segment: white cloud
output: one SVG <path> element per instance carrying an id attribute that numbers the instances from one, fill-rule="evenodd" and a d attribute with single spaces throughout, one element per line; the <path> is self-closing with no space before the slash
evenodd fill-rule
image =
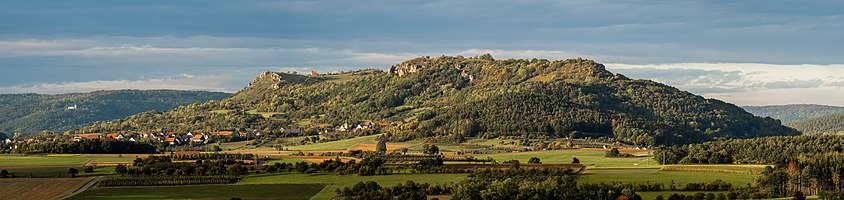
<path id="1" fill-rule="evenodd" d="M 661 82 L 708 97 L 716 98 L 743 105 L 806 103 L 844 105 L 844 100 L 838 100 L 844 93 L 844 85 L 840 84 L 844 81 L 844 65 L 785 65 L 746 63 L 687 63 L 643 65 L 611 63 L 606 66 L 612 71 L 620 71 L 633 78 L 650 79 Z"/>
<path id="2" fill-rule="evenodd" d="M 237 92 L 240 88 L 231 88 L 231 82 L 238 82 L 226 76 L 204 76 L 185 74 L 173 77 L 160 79 L 130 80 L 100 80 L 81 82 L 49 83 L 0 87 L 0 93 L 27 93 L 54 94 L 78 92 L 89 92 L 101 90 L 136 89 L 146 90 L 157 89 L 192 90 L 230 92 Z"/>

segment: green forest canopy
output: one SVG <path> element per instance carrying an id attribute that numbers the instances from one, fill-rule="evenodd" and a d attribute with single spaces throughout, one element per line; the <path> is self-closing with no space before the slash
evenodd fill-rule
<path id="1" fill-rule="evenodd" d="M 35 94 L 0 94 L 0 132 L 10 133 L 19 132 L 25 134 L 32 134 L 47 130 L 61 132 L 79 128 L 100 121 L 118 119 L 149 110 L 169 110 L 179 106 L 199 102 L 206 102 L 210 100 L 219 100 L 230 96 L 230 94 L 218 92 L 193 91 L 155 90 L 117 90 L 113 91 L 100 91 L 88 93 L 77 93 L 53 95 Z M 67 109 L 74 106 L 76 109 Z"/>
<path id="2" fill-rule="evenodd" d="M 226 100 L 187 105 L 168 112 L 146 112 L 123 119 L 99 123 L 80 129 L 75 132 L 133 131 L 139 132 L 168 131 L 207 131 L 228 130 L 272 132 L 284 128 L 296 127 L 313 132 L 320 127 L 330 127 L 367 120 L 392 124 L 383 131 L 392 133 L 393 140 L 434 137 L 460 141 L 466 137 L 494 138 L 499 136 L 560 137 L 611 137 L 623 142 L 642 145 L 693 143 L 721 138 L 745 138 L 780 135 L 799 135 L 797 131 L 781 125 L 777 120 L 755 116 L 734 105 L 717 100 L 704 98 L 651 80 L 635 80 L 607 71 L 602 64 L 580 58 L 564 60 L 524 59 L 495 60 L 491 55 L 479 57 L 446 56 L 416 58 L 393 66 L 390 71 L 368 70 L 312 76 L 270 72 L 263 73 L 246 88 Z"/>

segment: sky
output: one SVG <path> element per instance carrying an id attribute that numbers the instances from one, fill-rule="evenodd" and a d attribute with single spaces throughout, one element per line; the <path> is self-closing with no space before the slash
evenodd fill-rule
<path id="1" fill-rule="evenodd" d="M 844 1 L 728 0 L 617 0 L 516 1 L 504 0 L 473 1 L 465 0 L 430 1 L 376 0 L 346 1 L 293 0 L 289 1 L 148 0 L 142 1 L 88 0 L 62 1 L 34 0 L 23 1 L 1 0 L 4 5 L 0 9 L 0 93 L 40 93 L 51 94 L 112 89 L 173 89 L 236 92 L 245 86 L 262 71 L 332 72 L 368 68 L 388 69 L 392 65 L 417 56 L 457 55 L 472 56 L 490 53 L 496 58 L 530 58 L 563 59 L 581 57 L 604 63 L 609 70 L 632 78 L 656 80 L 709 98 L 715 98 L 740 105 L 762 105 L 808 103 L 844 106 L 844 20 Z"/>

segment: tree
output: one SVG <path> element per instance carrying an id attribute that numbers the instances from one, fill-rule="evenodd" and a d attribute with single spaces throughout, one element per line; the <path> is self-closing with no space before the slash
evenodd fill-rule
<path id="1" fill-rule="evenodd" d="M 74 168 L 69 168 L 68 173 L 69 175 L 70 173 L 71 177 L 75 177 L 79 172 L 78 169 Z"/>
<path id="2" fill-rule="evenodd" d="M 572 163 L 575 164 L 579 164 L 580 162 L 580 160 L 578 158 L 574 157 L 573 156 Z"/>
<path id="3" fill-rule="evenodd" d="M 533 157 L 529 159 L 528 163 L 533 164 L 541 164 L 541 162 L 539 158 L 537 157 Z"/>
<path id="4" fill-rule="evenodd" d="M 386 136 L 382 134 L 382 135 L 379 140 L 376 146 L 376 151 L 379 152 L 386 152 L 387 150 L 387 146 L 386 144 L 387 140 Z"/>
<path id="5" fill-rule="evenodd" d="M 606 157 L 616 157 L 620 156 L 620 150 L 619 152 L 618 148 L 612 148 L 610 151 L 606 152 Z"/>
<path id="6" fill-rule="evenodd" d="M 439 150 L 438 146 L 434 145 L 430 145 L 427 144 L 423 145 L 423 149 L 424 153 L 429 154 L 439 154 Z"/>
<path id="7" fill-rule="evenodd" d="M 93 166 L 86 166 L 83 171 L 86 173 L 93 173 L 94 171 L 94 170 Z"/>
<path id="8" fill-rule="evenodd" d="M 0 178 L 7 178 L 9 174 L 9 172 L 5 169 L 1 170 L 0 171 Z"/>

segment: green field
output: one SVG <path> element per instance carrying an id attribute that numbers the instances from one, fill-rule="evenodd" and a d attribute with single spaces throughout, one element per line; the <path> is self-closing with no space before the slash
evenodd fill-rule
<path id="1" fill-rule="evenodd" d="M 706 172 L 661 171 L 657 169 L 592 169 L 587 171 L 583 174 L 578 176 L 578 183 L 598 183 L 602 182 L 607 183 L 617 182 L 628 183 L 643 183 L 647 182 L 654 183 L 663 183 L 667 188 L 673 179 L 676 184 L 683 185 L 689 183 L 710 182 L 719 179 L 731 184 L 735 187 L 744 187 L 754 179 L 757 175 L 734 173 Z"/>
<path id="2" fill-rule="evenodd" d="M 0 169 L 6 169 L 11 174 L 13 174 L 17 177 L 34 177 L 38 178 L 49 177 L 70 177 L 69 173 L 68 175 L 69 168 L 73 168 L 77 169 L 79 173 L 78 176 L 86 176 L 114 174 L 114 167 L 107 166 L 97 167 L 94 168 L 94 172 L 89 173 L 85 173 L 83 166 L 33 166 L 31 167 L 22 167 L 6 168 L 0 167 Z"/>
<path id="3" fill-rule="evenodd" d="M 104 187 L 92 188 L 68 199 L 92 200 L 103 199 L 222 199 L 227 200 L 235 197 L 243 199 L 270 199 L 293 200 L 302 200 L 309 199 L 326 186 L 315 184 L 261 184 L 259 185 L 200 185 L 178 186 L 140 187 Z"/>
<path id="4" fill-rule="evenodd" d="M 272 159 L 267 162 L 266 165 L 271 165 L 275 163 L 292 163 L 307 162 L 311 162 L 309 161 L 296 158 L 283 158 L 281 159 Z"/>
<path id="5" fill-rule="evenodd" d="M 128 156 L 118 157 L 118 155 L 90 155 L 68 154 L 33 155 L 9 155 L 5 154 L 0 156 L 0 167 L 11 167 L 34 166 L 45 166 L 68 165 L 80 165 L 91 162 L 131 162 L 136 158 L 132 156 Z"/>
<path id="6" fill-rule="evenodd" d="M 335 141 L 322 143 L 318 143 L 302 145 L 294 146 L 285 146 L 289 150 L 315 151 L 328 150 L 345 150 L 349 148 L 353 147 L 358 144 L 374 144 L 376 143 L 375 139 L 381 135 L 372 135 L 366 136 L 353 138 L 349 139 Z"/>
<path id="7" fill-rule="evenodd" d="M 329 199 L 336 195 L 335 190 L 350 186 L 362 181 L 374 181 L 385 187 L 391 186 L 411 180 L 418 183 L 444 184 L 447 183 L 458 182 L 466 177 L 466 174 L 407 174 L 393 175 L 371 176 L 345 175 L 341 176 L 336 174 L 278 174 L 274 175 L 258 175 L 247 177 L 237 185 L 272 184 L 323 184 L 328 185 L 311 199 Z"/>
<path id="8" fill-rule="evenodd" d="M 650 157 L 620 158 L 611 158 L 605 157 L 605 150 L 601 149 L 574 149 L 570 150 L 560 150 L 538 151 L 519 152 L 509 153 L 475 155 L 479 158 L 491 157 L 499 162 L 509 160 L 518 160 L 522 163 L 526 163 L 532 157 L 539 157 L 542 163 L 550 164 L 571 163 L 574 157 L 578 158 L 582 164 L 590 168 L 659 168 L 660 165 Z"/>

